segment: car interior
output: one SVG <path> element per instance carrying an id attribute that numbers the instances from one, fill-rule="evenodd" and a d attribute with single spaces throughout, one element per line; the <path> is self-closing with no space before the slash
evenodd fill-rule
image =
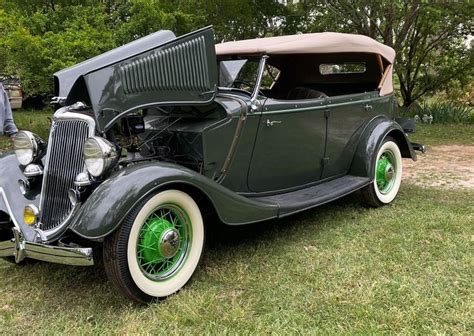
<path id="1" fill-rule="evenodd" d="M 377 91 L 384 71 L 388 63 L 375 54 L 367 54 L 342 53 L 340 54 L 308 54 L 272 55 L 267 61 L 267 67 L 264 76 L 272 78 L 271 84 L 266 87 L 262 86 L 262 92 L 268 97 L 280 100 L 318 99 L 318 98 Z M 269 82 L 268 78 L 263 80 L 264 84 Z"/>

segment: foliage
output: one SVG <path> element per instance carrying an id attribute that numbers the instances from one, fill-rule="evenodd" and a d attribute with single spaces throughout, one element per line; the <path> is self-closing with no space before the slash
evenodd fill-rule
<path id="1" fill-rule="evenodd" d="M 469 106 L 474 108 L 474 75 L 466 78 L 464 82 L 458 79 L 453 79 L 444 87 L 440 91 L 436 93 L 435 98 L 439 100 L 450 101 L 462 105 Z"/>
<path id="2" fill-rule="evenodd" d="M 111 49 L 115 46 L 112 33 L 106 26 L 102 16 L 104 5 L 98 5 L 91 7 L 79 5 L 71 6 L 56 6 L 54 10 L 36 10 L 32 7 L 27 6 L 14 9 L 9 13 L 17 18 L 15 29 L 8 35 L 5 42 L 9 55 L 9 60 L 4 71 L 20 77 L 26 94 L 33 95 L 51 93 L 53 85 L 52 74 L 59 70 L 73 65 L 90 57 Z M 7 8 L 13 4 L 5 1 L 1 3 Z"/>
<path id="3" fill-rule="evenodd" d="M 468 49 L 464 42 L 464 38 L 472 32 L 474 6 L 474 2 L 412 2 L 400 0 L 385 0 L 381 1 L 363 0 L 354 1 L 348 0 L 325 0 L 322 5 L 320 0 L 309 0 L 315 7 L 311 30 L 327 30 L 331 28 L 338 31 L 363 34 L 374 38 L 394 48 L 397 53 L 395 72 L 398 77 L 404 106 L 407 107 L 422 96 L 444 87 L 452 79 L 468 77 L 474 73 L 474 54 L 472 49 Z"/>
<path id="4" fill-rule="evenodd" d="M 8 29 L 4 42 L 7 56 L 0 58 L 0 73 L 5 72 L 20 77 L 26 94 L 32 95 L 52 93 L 53 89 L 52 74 L 59 70 L 68 67 L 120 45 L 126 43 L 160 29 L 170 29 L 178 33 L 185 33 L 203 25 L 202 17 L 177 11 L 172 13 L 163 12 L 157 1 L 90 1 L 58 0 L 52 1 L 0 0 L 0 32 Z M 12 17 L 18 18 L 12 24 Z"/>
<path id="5" fill-rule="evenodd" d="M 121 45 L 159 30 L 164 29 L 171 30 L 177 35 L 181 35 L 200 28 L 205 25 L 205 19 L 203 14 L 198 11 L 192 11 L 186 12 L 180 9 L 180 2 L 173 8 L 168 8 L 165 1 L 150 1 L 136 0 L 134 1 L 125 1 L 119 2 L 110 14 L 111 22 L 115 27 L 115 41 L 117 45 Z"/>
<path id="6" fill-rule="evenodd" d="M 214 25 L 217 33 L 216 36 L 217 41 L 223 41 L 254 38 L 281 34 L 283 25 L 280 25 L 290 13 L 287 7 L 273 0 L 261 0 L 257 1 L 251 0 L 209 0 L 200 2 L 207 14 L 206 20 Z"/>
<path id="7" fill-rule="evenodd" d="M 51 75 L 56 71 L 160 29 L 169 29 L 180 35 L 201 27 L 213 24 L 217 42 L 221 41 L 316 31 L 335 31 L 365 34 L 393 47 L 397 52 L 396 72 L 404 106 L 408 106 L 426 94 L 442 90 L 452 83 L 458 82 L 466 86 L 466 79 L 473 75 L 473 49 L 468 49 L 462 39 L 472 32 L 474 2 L 415 2 L 383 0 L 325 0 L 287 1 L 286 5 L 274 0 L 85 0 L 0 0 L 0 32 L 3 38 L 0 44 L 0 73 L 5 72 L 22 78 L 25 90 L 28 95 L 51 93 L 52 89 Z"/>
<path id="8" fill-rule="evenodd" d="M 423 103 L 419 111 L 419 115 L 433 115 L 433 123 L 437 123 L 446 124 L 451 123 L 474 124 L 474 111 L 471 107 L 465 106 L 450 102 L 435 102 L 431 103 Z"/>

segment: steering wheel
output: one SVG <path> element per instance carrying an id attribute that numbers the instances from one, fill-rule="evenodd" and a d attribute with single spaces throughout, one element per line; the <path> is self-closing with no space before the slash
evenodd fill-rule
<path id="1" fill-rule="evenodd" d="M 252 88 L 255 86 L 252 83 L 246 80 L 239 79 L 235 79 L 232 85 L 233 87 L 236 83 L 240 84 L 238 89 L 243 90 L 241 87 L 241 84 L 247 85 L 248 87 Z M 259 92 L 258 93 L 263 96 L 265 96 L 259 88 Z"/>

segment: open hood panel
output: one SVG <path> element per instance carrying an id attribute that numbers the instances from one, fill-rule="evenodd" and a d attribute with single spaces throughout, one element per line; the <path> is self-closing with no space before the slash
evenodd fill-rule
<path id="1" fill-rule="evenodd" d="M 113 120 L 124 113 L 149 106 L 177 104 L 205 104 L 213 101 L 217 88 L 217 70 L 213 29 L 209 27 L 169 40 L 163 35 L 163 43 L 157 44 L 146 50 L 140 50 L 132 56 L 126 54 L 114 63 L 109 62 L 100 67 L 84 73 L 75 81 L 67 97 L 67 104 L 72 104 L 78 101 L 84 101 L 92 106 L 97 118 L 99 129 L 108 128 Z M 120 52 L 120 47 L 114 51 Z"/>
<path id="2" fill-rule="evenodd" d="M 81 75 L 88 73 L 92 71 L 117 62 L 126 58 L 128 58 L 141 52 L 149 50 L 154 46 L 158 46 L 175 39 L 176 37 L 173 32 L 164 30 L 159 31 L 107 52 L 92 58 L 73 66 L 62 70 L 54 74 L 55 80 L 55 96 L 67 97 L 73 85 Z"/>

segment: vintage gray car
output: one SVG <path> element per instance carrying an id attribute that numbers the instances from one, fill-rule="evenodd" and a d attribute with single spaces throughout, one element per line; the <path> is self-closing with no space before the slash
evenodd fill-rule
<path id="1" fill-rule="evenodd" d="M 15 138 L 15 152 L 0 155 L 0 257 L 20 264 L 27 258 L 73 265 L 91 265 L 102 256 L 106 272 L 112 283 L 127 297 L 140 302 L 148 302 L 169 296 L 184 286 L 194 273 L 202 255 L 207 217 L 214 216 L 226 225 L 240 225 L 284 217 L 337 199 L 358 190 L 367 205 L 377 207 L 393 202 L 402 180 L 402 157 L 416 159 L 414 149 L 423 150 L 423 145 L 411 143 L 405 135 L 414 129 L 409 121 L 398 118 L 392 83 L 394 50 L 365 36 L 334 33 L 320 33 L 266 38 L 215 44 L 212 26 L 177 38 L 171 31 L 160 31 L 55 74 L 56 106 L 48 142 L 29 131 L 21 131 Z"/>

